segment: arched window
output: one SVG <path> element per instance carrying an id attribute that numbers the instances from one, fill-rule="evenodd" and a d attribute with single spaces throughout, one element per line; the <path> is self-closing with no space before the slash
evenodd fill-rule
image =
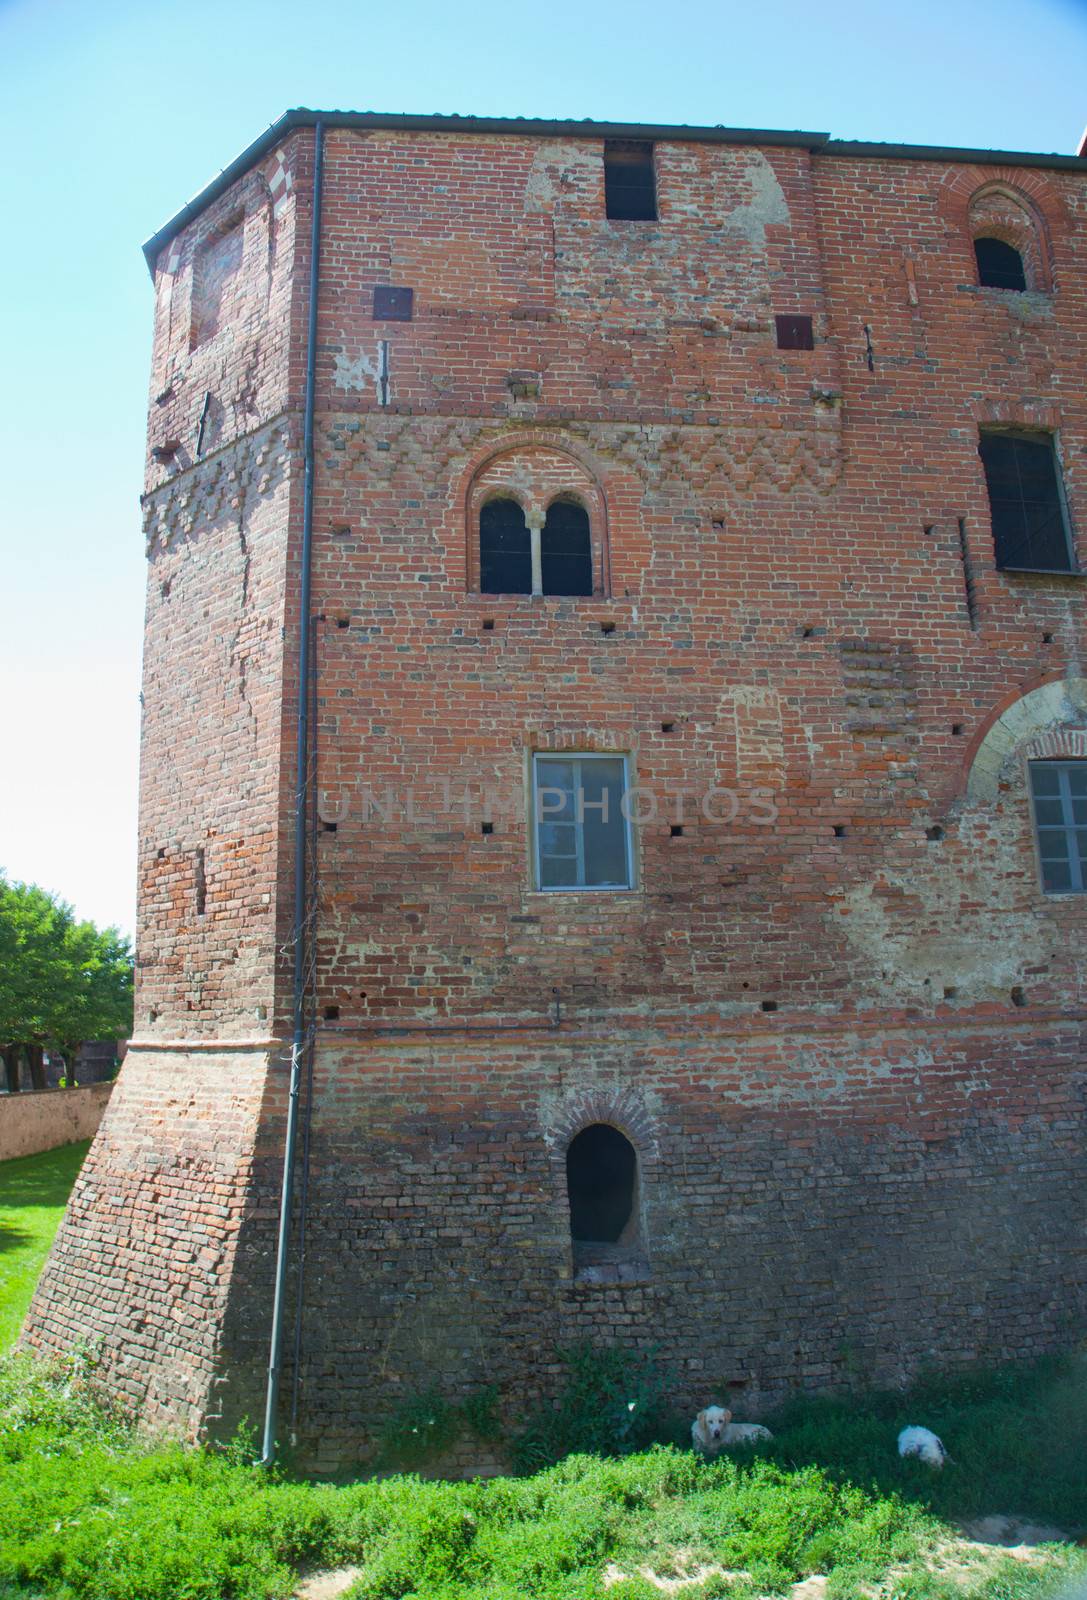
<path id="1" fill-rule="evenodd" d="M 974 238 L 974 248 L 977 265 L 979 285 L 1011 290 L 1026 291 L 1027 283 L 1023 257 L 1015 247 L 999 238 L 985 235 Z"/>
<path id="2" fill-rule="evenodd" d="M 465 573 L 468 591 L 484 595 L 578 597 L 604 596 L 609 589 L 608 514 L 604 489 L 590 468 L 563 445 L 525 435 L 487 456 L 469 476 L 461 501 L 465 518 Z"/>
<path id="3" fill-rule="evenodd" d="M 480 511 L 480 590 L 486 594 L 531 594 L 533 590 L 530 534 L 522 507 L 512 498 L 497 498 L 486 502 Z"/>
<path id="4" fill-rule="evenodd" d="M 576 501 L 561 498 L 552 502 L 547 512 L 541 535 L 541 564 L 542 592 L 546 595 L 569 596 L 591 596 L 593 592 L 592 556 L 590 522 L 587 511 Z"/>
<path id="5" fill-rule="evenodd" d="M 616 1244 L 629 1234 L 633 1220 L 637 1161 L 634 1148 L 622 1133 L 608 1124 L 597 1123 L 584 1128 L 569 1144 L 566 1161 L 571 1233 L 574 1242 Z"/>

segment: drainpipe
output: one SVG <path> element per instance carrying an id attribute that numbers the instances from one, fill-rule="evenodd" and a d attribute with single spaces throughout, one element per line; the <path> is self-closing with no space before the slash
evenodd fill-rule
<path id="1" fill-rule="evenodd" d="M 315 123 L 311 247 L 304 413 L 304 489 L 301 563 L 294 857 L 293 964 L 293 1029 L 287 1121 L 282 1179 L 263 1443 L 260 1464 L 268 1468 L 274 1462 L 284 1326 L 284 1304 L 293 1192 L 293 1169 L 298 1130 L 301 1070 L 305 1044 L 306 957 L 309 943 L 307 925 L 307 834 L 309 757 L 311 574 L 314 486 L 314 423 L 322 187 L 324 148 L 324 124 L 320 119 Z"/>

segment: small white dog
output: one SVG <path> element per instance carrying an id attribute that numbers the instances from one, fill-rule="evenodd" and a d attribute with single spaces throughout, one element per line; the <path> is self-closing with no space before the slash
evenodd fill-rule
<path id="1" fill-rule="evenodd" d="M 755 1423 L 732 1423 L 732 1411 L 718 1406 L 710 1406 L 699 1413 L 692 1425 L 691 1431 L 694 1448 L 707 1456 L 714 1456 L 722 1449 L 734 1444 L 752 1444 L 759 1440 L 772 1438 L 770 1431 L 762 1425 Z"/>
<path id="2" fill-rule="evenodd" d="M 951 1459 L 941 1441 L 933 1432 L 926 1428 L 918 1426 L 907 1426 L 901 1430 L 898 1436 L 898 1452 L 901 1457 L 918 1457 L 932 1468 L 941 1469 L 945 1463 Z"/>

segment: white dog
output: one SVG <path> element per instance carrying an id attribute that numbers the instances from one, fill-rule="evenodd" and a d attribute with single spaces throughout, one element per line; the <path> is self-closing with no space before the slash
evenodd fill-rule
<path id="1" fill-rule="evenodd" d="M 901 1430 L 898 1436 L 898 1451 L 901 1457 L 918 1457 L 928 1465 L 936 1469 L 941 1469 L 945 1463 L 951 1459 L 941 1441 L 933 1432 L 926 1428 L 918 1426 L 907 1426 Z"/>
<path id="2" fill-rule="evenodd" d="M 764 1426 L 754 1423 L 732 1423 L 732 1411 L 718 1406 L 710 1406 L 699 1413 L 692 1425 L 691 1431 L 694 1448 L 707 1456 L 714 1456 L 723 1448 L 737 1444 L 752 1444 L 759 1440 L 772 1438 L 770 1431 Z"/>

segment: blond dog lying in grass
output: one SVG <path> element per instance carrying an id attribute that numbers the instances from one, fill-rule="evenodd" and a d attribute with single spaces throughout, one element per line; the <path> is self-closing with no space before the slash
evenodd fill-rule
<path id="1" fill-rule="evenodd" d="M 770 1440 L 773 1436 L 765 1426 L 755 1423 L 733 1423 L 731 1410 L 717 1406 L 710 1406 L 699 1413 L 692 1425 L 691 1431 L 694 1449 L 708 1456 L 715 1456 L 721 1449 L 738 1444 L 752 1444 L 760 1440 Z"/>

